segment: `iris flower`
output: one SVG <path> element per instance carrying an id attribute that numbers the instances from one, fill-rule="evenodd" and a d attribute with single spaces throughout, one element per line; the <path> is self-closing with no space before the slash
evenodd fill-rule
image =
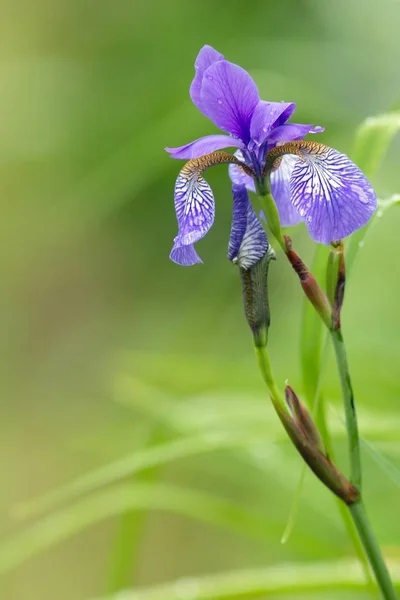
<path id="1" fill-rule="evenodd" d="M 294 103 L 264 101 L 260 99 L 256 84 L 244 69 L 228 61 L 212 47 L 204 46 L 200 51 L 195 62 L 195 76 L 190 88 L 191 99 L 198 109 L 226 134 L 209 135 L 177 148 L 165 148 L 173 158 L 189 160 L 180 172 L 175 185 L 175 208 L 178 224 L 178 231 L 170 257 L 176 264 L 187 265 L 202 262 L 193 245 L 208 232 L 214 222 L 215 206 L 212 190 L 201 174 L 208 168 L 221 163 L 228 163 L 233 193 L 233 217 L 229 245 L 229 258 L 248 268 L 261 257 L 268 242 L 247 195 L 247 189 L 262 195 L 270 191 L 276 204 L 281 226 L 288 227 L 304 221 L 312 238 L 317 242 L 329 245 L 332 241 L 344 238 L 363 226 L 376 210 L 376 196 L 372 187 L 360 169 L 345 155 L 323 144 L 303 140 L 306 134 L 323 132 L 323 127 L 288 122 L 296 107 Z M 237 148 L 234 155 L 221 150 L 225 148 Z"/>

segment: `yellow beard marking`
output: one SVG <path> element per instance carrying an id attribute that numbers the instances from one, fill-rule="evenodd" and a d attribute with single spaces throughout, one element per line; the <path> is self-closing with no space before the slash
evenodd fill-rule
<path id="1" fill-rule="evenodd" d="M 290 154 L 298 156 L 300 160 L 305 160 L 305 155 L 323 156 L 329 148 L 325 145 L 317 142 L 304 140 L 289 142 L 275 147 L 269 151 L 266 157 L 266 161 L 264 173 L 273 171 L 278 168 L 284 154 Z"/>
<path id="2" fill-rule="evenodd" d="M 198 176 L 207 169 L 215 165 L 231 163 L 236 165 L 248 175 L 254 177 L 254 171 L 242 163 L 234 156 L 226 152 L 217 151 L 198 158 L 192 159 L 185 164 L 180 173 L 183 178 L 188 179 L 192 178 L 196 172 Z"/>

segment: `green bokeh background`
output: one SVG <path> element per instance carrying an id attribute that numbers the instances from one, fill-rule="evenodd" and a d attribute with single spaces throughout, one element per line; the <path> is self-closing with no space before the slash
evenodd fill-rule
<path id="1" fill-rule="evenodd" d="M 397 106 L 400 99 L 399 42 L 400 3 L 395 0 L 319 0 L 163 2 L 154 0 L 18 0 L 2 4 L 0 28 L 0 168 L 1 362 L 1 467 L 0 528 L 5 540 L 27 527 L 10 516 L 10 509 L 18 502 L 40 495 L 96 467 L 140 448 L 154 425 L 149 413 L 164 413 L 166 400 L 179 407 L 196 406 L 205 424 L 217 410 L 231 422 L 234 415 L 259 437 L 265 419 L 276 432 L 251 450 L 201 456 L 174 463 L 159 474 L 162 481 L 211 492 L 265 514 L 265 534 L 258 540 L 161 512 L 151 512 L 144 524 L 132 579 L 142 586 L 189 576 L 290 562 L 306 563 L 354 556 L 331 496 L 308 475 L 295 529 L 287 545 L 280 544 L 301 468 L 301 460 L 283 440 L 254 361 L 251 340 L 243 317 L 238 274 L 226 258 L 231 212 L 230 188 L 226 169 L 220 166 L 207 176 L 216 196 L 217 212 L 214 228 L 198 246 L 205 265 L 182 269 L 167 260 L 176 228 L 172 190 L 179 166 L 162 150 L 216 131 L 213 125 L 194 108 L 188 94 L 195 56 L 205 42 L 251 72 L 264 99 L 297 102 L 296 121 L 326 126 L 319 140 L 350 154 L 356 127 L 365 118 Z M 400 229 L 400 211 L 393 209 L 368 234 L 349 283 L 343 320 L 363 434 L 400 468 L 399 300 L 398 233 Z M 104 522 L 24 563 L 1 580 L 2 597 L 8 600 L 84 600 L 107 591 L 107 573 L 117 527 L 117 519 Z M 300 394 L 299 330 L 303 298 L 294 275 L 280 254 L 270 270 L 271 333 L 269 346 L 279 384 L 288 378 Z M 379 539 L 389 557 L 400 559 L 399 489 L 366 453 L 364 457 L 366 501 Z M 399 142 L 395 140 L 373 183 L 380 198 L 399 191 Z M 333 362 L 329 364 L 324 389 L 331 405 L 330 418 L 339 423 L 336 444 L 342 469 L 347 469 L 341 421 L 340 394 Z M 314 248 L 301 225 L 292 233 L 297 247 L 308 261 Z M 263 417 L 247 415 L 246 404 Z M 355 592 L 339 598 L 365 598 Z M 340 597 L 327 592 L 324 599 Z"/>

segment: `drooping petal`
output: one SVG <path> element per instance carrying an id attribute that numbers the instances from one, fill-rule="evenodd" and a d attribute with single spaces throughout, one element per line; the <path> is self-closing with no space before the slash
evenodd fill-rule
<path id="1" fill-rule="evenodd" d="M 250 125 L 252 116 L 259 100 L 258 90 L 256 84 L 247 72 L 239 66 L 224 60 L 213 63 L 205 72 L 203 77 L 200 95 L 200 101 L 203 112 L 221 129 L 240 139 L 246 144 L 250 141 Z"/>
<path id="2" fill-rule="evenodd" d="M 232 189 L 233 199 L 233 215 L 231 231 L 228 250 L 228 258 L 232 261 L 238 263 L 241 268 L 247 269 L 259 261 L 266 253 L 269 246 L 266 234 L 257 217 L 254 211 L 248 196 L 247 191 L 244 185 L 233 185 Z"/>
<path id="3" fill-rule="evenodd" d="M 210 187 L 201 175 L 201 171 L 193 166 L 191 162 L 186 164 L 179 174 L 175 186 L 175 208 L 178 224 L 178 234 L 174 241 L 174 246 L 171 252 L 170 257 L 173 261 L 185 266 L 194 264 L 201 261 L 194 249 L 193 244 L 202 238 L 209 230 L 213 224 L 215 213 L 214 198 Z"/>
<path id="4" fill-rule="evenodd" d="M 220 134 L 215 135 L 211 135 L 200 138 L 192 142 L 177 148 L 164 148 L 175 159 L 189 159 L 197 158 L 214 151 L 222 149 L 222 148 L 235 147 L 239 148 L 244 146 L 241 141 L 233 137 Z"/>
<path id="5" fill-rule="evenodd" d="M 255 192 L 255 186 L 254 179 L 244 172 L 238 165 L 230 164 L 228 169 L 230 178 L 233 184 L 239 185 L 243 185 L 250 191 Z M 235 152 L 234 156 L 238 158 L 242 162 L 244 162 L 244 157 L 242 152 L 239 150 Z"/>
<path id="6" fill-rule="evenodd" d="M 311 237 L 316 241 L 327 245 L 332 241 L 344 238 L 366 224 L 376 210 L 377 202 L 375 193 L 370 183 L 358 167 L 345 155 L 324 145 L 305 141 L 300 151 L 300 157 L 293 168 L 290 183 L 290 192 L 292 203 L 306 222 Z"/>
<path id="7" fill-rule="evenodd" d="M 182 266 L 192 266 L 195 264 L 202 263 L 202 261 L 198 255 L 192 244 L 188 245 L 181 245 L 179 240 L 177 237 L 175 242 L 170 254 L 170 259 L 174 262 Z"/>
<path id="8" fill-rule="evenodd" d="M 296 103 L 275 102 L 259 101 L 252 118 L 250 130 L 251 134 L 251 138 L 259 144 L 262 144 L 267 138 L 272 129 L 285 123 L 293 113 L 296 107 Z"/>
<path id="9" fill-rule="evenodd" d="M 224 56 L 208 45 L 204 45 L 201 49 L 195 61 L 195 75 L 190 88 L 190 95 L 193 102 L 201 112 L 204 112 L 201 105 L 200 92 L 204 73 L 209 66 L 213 63 L 224 59 Z"/>
<path id="10" fill-rule="evenodd" d="M 268 143 L 273 144 L 279 142 L 288 142 L 296 140 L 301 140 L 305 136 L 310 133 L 319 133 L 324 131 L 323 127 L 307 124 L 303 124 L 289 123 L 277 127 L 272 130 L 268 136 Z"/>
<path id="11" fill-rule="evenodd" d="M 293 226 L 304 220 L 291 202 L 289 185 L 290 179 L 294 166 L 298 159 L 296 156 L 290 155 L 286 155 L 281 158 L 280 163 L 278 168 L 271 172 L 270 178 L 271 186 L 271 192 L 277 206 L 281 225 L 283 227 Z"/>

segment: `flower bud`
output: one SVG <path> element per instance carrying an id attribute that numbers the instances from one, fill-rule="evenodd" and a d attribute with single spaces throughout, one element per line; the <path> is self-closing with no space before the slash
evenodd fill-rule
<path id="1" fill-rule="evenodd" d="M 267 344 L 268 330 L 270 323 L 270 316 L 267 281 L 269 264 L 270 260 L 275 258 L 275 254 L 270 246 L 267 251 L 259 261 L 247 269 L 239 267 L 242 284 L 243 300 L 245 313 L 247 321 L 253 333 L 255 346 L 263 346 Z"/>
<path id="2" fill-rule="evenodd" d="M 289 436 L 298 451 L 309 467 L 322 482 L 336 495 L 343 500 L 346 504 L 350 505 L 359 500 L 359 492 L 340 472 L 330 460 L 319 448 L 314 441 L 310 441 L 297 426 L 294 419 L 285 411 L 281 407 L 276 406 L 277 413 Z"/>
<path id="3" fill-rule="evenodd" d="M 232 186 L 233 202 L 233 219 L 228 251 L 228 258 L 239 267 L 242 285 L 244 308 L 247 321 L 252 331 L 256 346 L 261 347 L 266 345 L 270 318 L 267 281 L 269 261 L 275 258 L 275 254 L 269 244 L 266 234 L 257 217 L 252 206 L 245 185 L 236 185 Z"/>
<path id="4" fill-rule="evenodd" d="M 326 454 L 322 440 L 311 415 L 306 407 L 297 396 L 291 386 L 286 385 L 285 390 L 285 395 L 286 401 L 290 409 L 294 423 L 299 431 L 306 439 L 309 443 L 315 446 L 322 454 Z"/>
<path id="5" fill-rule="evenodd" d="M 317 281 L 297 253 L 293 250 L 291 238 L 285 235 L 284 237 L 286 249 L 285 252 L 294 270 L 297 274 L 301 285 L 306 295 L 317 311 L 320 315 L 327 327 L 331 329 L 332 321 L 332 310 L 328 298 L 319 285 Z"/>

